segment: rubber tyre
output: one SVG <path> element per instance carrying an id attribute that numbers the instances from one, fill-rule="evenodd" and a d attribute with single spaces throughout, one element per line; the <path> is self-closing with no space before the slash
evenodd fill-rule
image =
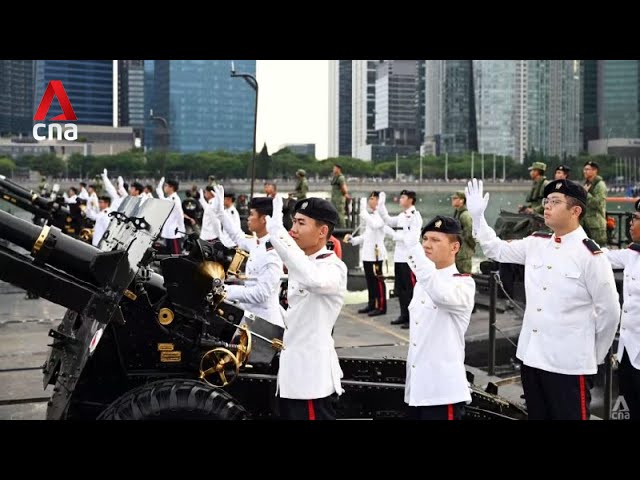
<path id="1" fill-rule="evenodd" d="M 142 385 L 126 393 L 112 403 L 98 416 L 97 420 L 246 420 L 249 416 L 248 412 L 230 395 L 225 391 L 211 387 L 200 381 L 191 379 L 172 379 L 157 381 Z"/>

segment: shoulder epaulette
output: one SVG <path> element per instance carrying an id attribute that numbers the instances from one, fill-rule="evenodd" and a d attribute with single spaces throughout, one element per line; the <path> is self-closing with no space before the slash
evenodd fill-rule
<path id="1" fill-rule="evenodd" d="M 628 248 L 637 252 L 640 253 L 640 244 L 636 243 L 631 243 L 628 247 Z"/>
<path id="2" fill-rule="evenodd" d="M 584 238 L 583 243 L 591 252 L 594 255 L 603 253 L 598 244 L 593 240 L 589 238 Z"/>
<path id="3" fill-rule="evenodd" d="M 316 257 L 316 261 L 318 259 L 323 259 L 328 257 L 334 253 L 332 252 L 327 252 L 327 253 L 320 255 Z"/>
<path id="4" fill-rule="evenodd" d="M 455 277 L 471 277 L 472 275 L 468 273 L 457 273 L 452 275 Z"/>
<path id="5" fill-rule="evenodd" d="M 553 234 L 549 232 L 539 231 L 535 231 L 537 232 L 533 232 L 531 235 L 535 237 L 546 238 L 548 239 L 551 238 Z"/>
<path id="6" fill-rule="evenodd" d="M 270 241 L 267 241 L 265 244 L 265 249 L 268 251 L 274 248 Z"/>

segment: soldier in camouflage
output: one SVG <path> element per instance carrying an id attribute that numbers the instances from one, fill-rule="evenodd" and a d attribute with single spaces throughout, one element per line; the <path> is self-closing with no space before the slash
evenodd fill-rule
<path id="1" fill-rule="evenodd" d="M 342 168 L 339 164 L 334 164 L 333 171 L 333 176 L 331 182 L 332 189 L 331 194 L 331 201 L 338 213 L 339 217 L 338 223 L 335 227 L 342 228 L 346 226 L 345 218 L 346 202 L 351 199 L 347 187 L 346 180 L 342 172 Z"/>
<path id="2" fill-rule="evenodd" d="M 545 176 L 546 164 L 542 162 L 535 162 L 528 168 L 533 184 L 532 188 L 526 199 L 527 204 L 521 207 L 519 211 L 522 213 L 526 213 L 530 214 L 534 213 L 543 214 L 544 208 L 542 204 L 542 200 L 544 197 L 544 189 L 549 183 Z"/>
<path id="3" fill-rule="evenodd" d="M 599 176 L 599 165 L 595 162 L 589 161 L 584 164 L 583 172 L 585 180 L 584 187 L 587 193 L 586 213 L 581 223 L 588 236 L 601 246 L 605 246 L 607 242 L 606 219 L 606 199 L 608 191 L 607 187 L 601 176 Z"/>
<path id="4" fill-rule="evenodd" d="M 472 219 L 466 207 L 466 197 L 464 191 L 456 191 L 451 198 L 452 205 L 455 209 L 453 217 L 459 221 L 461 225 L 461 231 L 462 243 L 460 249 L 457 253 L 455 259 L 456 267 L 460 273 L 472 273 L 472 258 L 475 252 L 476 243 L 473 237 L 472 230 Z"/>

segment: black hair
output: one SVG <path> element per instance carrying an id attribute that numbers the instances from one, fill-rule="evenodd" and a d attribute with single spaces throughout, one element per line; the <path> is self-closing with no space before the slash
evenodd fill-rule
<path id="1" fill-rule="evenodd" d="M 581 208 L 581 212 L 579 216 L 579 220 L 582 220 L 586 213 L 586 206 L 583 202 L 578 199 L 574 197 L 568 196 L 565 195 L 567 203 L 569 207 L 569 209 L 575 206 L 577 206 Z"/>

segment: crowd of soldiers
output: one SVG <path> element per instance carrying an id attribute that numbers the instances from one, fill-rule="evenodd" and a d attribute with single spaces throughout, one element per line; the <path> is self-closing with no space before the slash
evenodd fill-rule
<path id="1" fill-rule="evenodd" d="M 640 336 L 634 280 L 640 277 L 640 243 L 615 252 L 600 247 L 594 236 L 601 234 L 601 207 L 606 188 L 593 161 L 584 165 L 584 186 L 564 178 L 548 181 L 544 177 L 546 166 L 538 162 L 531 167 L 534 183 L 527 208 L 542 214 L 550 233 L 538 232 L 521 240 L 505 241 L 498 238 L 483 216 L 489 200 L 481 181 L 471 180 L 465 189 L 452 194 L 453 216 L 436 216 L 425 223 L 416 207 L 416 192 L 403 189 L 398 200 L 403 212 L 392 217 L 387 210 L 385 192 L 372 191 L 360 204 L 361 234 L 345 237 L 345 242 L 361 246 L 369 296 L 367 305 L 358 312 L 372 316 L 385 315 L 388 309 L 381 264 L 387 257 L 383 239 L 386 235 L 394 240 L 395 291 L 400 303 L 400 316 L 390 322 L 409 330 L 405 398 L 413 419 L 460 419 L 471 398 L 464 365 L 465 335 L 473 311 L 476 288 L 471 272 L 471 259 L 477 243 L 486 256 L 499 262 L 525 265 L 527 303 L 516 355 L 522 363 L 521 374 L 529 419 L 588 419 L 590 415 L 590 389 L 598 365 L 604 362 L 620 323 L 620 339 L 616 358 L 620 361 L 620 386 L 633 420 L 640 417 Z M 333 419 L 339 395 L 344 391 L 341 385 L 342 374 L 332 335 L 346 293 L 347 267 L 333 250 L 326 248 L 334 229 L 342 225 L 346 199 L 350 199 L 341 168 L 335 165 L 332 201 L 309 197 L 304 171 L 299 170 L 293 206 L 288 210 L 274 183 L 264 183 L 264 197 L 253 197 L 247 205 L 247 236 L 241 228 L 234 195 L 211 178 L 209 186 L 192 192 L 183 203 L 178 196 L 178 181 L 161 179 L 156 189 L 157 196 L 176 204 L 161 233 L 167 252 L 180 253 L 186 224 L 199 227 L 199 237 L 205 241 L 222 241 L 226 246 L 241 248 L 250 253 L 244 283 L 227 285 L 227 298 L 284 330 L 285 349 L 280 354 L 277 392 L 280 417 L 288 419 Z M 86 191 L 98 224 L 99 216 L 115 208 L 128 195 L 150 198 L 150 188 L 134 183 L 127 189 L 119 178 L 117 190 L 103 171 L 102 181 L 111 198 L 92 198 L 93 190 Z M 625 269 L 623 316 L 611 266 Z M 633 241 L 640 242 L 640 205 L 632 223 Z M 283 273 L 287 273 L 286 306 L 279 300 Z M 67 196 L 70 203 L 84 192 L 70 189 Z M 557 175 L 568 175 L 569 169 L 562 165 Z M 182 208 L 185 201 L 197 208 Z"/>

